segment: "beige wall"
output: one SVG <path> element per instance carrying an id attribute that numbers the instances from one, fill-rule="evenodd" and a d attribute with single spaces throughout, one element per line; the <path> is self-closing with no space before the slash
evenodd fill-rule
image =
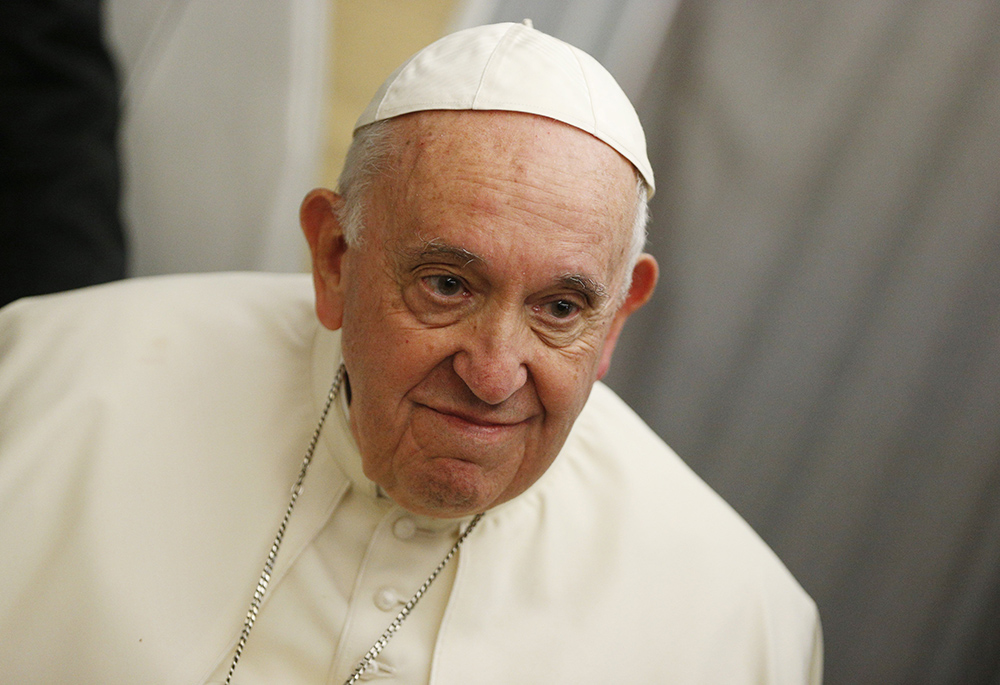
<path id="1" fill-rule="evenodd" d="M 354 122 L 381 83 L 404 59 L 445 33 L 456 0 L 333 0 L 331 67 L 331 80 L 328 111 L 329 133 L 323 171 L 323 184 L 332 187 L 336 182 L 351 135 Z"/>

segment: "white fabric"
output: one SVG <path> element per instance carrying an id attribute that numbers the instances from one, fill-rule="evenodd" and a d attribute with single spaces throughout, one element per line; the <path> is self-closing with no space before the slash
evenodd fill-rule
<path id="1" fill-rule="evenodd" d="M 121 148 L 124 170 L 123 212 L 130 243 L 130 272 L 134 275 L 245 269 L 300 272 L 307 263 L 306 250 L 293 221 L 303 194 L 319 182 L 323 135 L 322 110 L 326 69 L 328 0 L 297 0 L 256 4 L 251 8 L 239 0 L 108 0 L 105 5 L 108 40 L 118 59 L 123 85 L 123 114 Z"/>
<path id="2" fill-rule="evenodd" d="M 16 303 L 0 313 L 0 547 L 4 592 L 0 594 L 0 660 L 7 682 L 211 682 L 224 674 L 252 591 L 339 357 L 337 335 L 320 329 L 312 312 L 310 281 L 306 276 L 224 275 L 136 280 Z M 815 607 L 765 545 L 606 388 L 597 384 L 560 457 L 532 489 L 489 513 L 467 541 L 448 575 L 427 596 L 381 657 L 400 683 L 636 683 L 819 683 L 821 652 Z M 396 519 L 410 517 L 383 499 L 363 475 L 339 404 L 324 432 L 281 551 L 266 602 L 235 682 L 342 682 L 345 671 L 392 618 L 373 601 L 380 587 L 415 589 L 453 541 L 457 524 L 413 517 L 416 528 L 441 528 L 434 534 L 395 534 Z"/>
<path id="3" fill-rule="evenodd" d="M 503 23 L 466 29 L 446 36 L 419 51 L 400 66 L 382 85 L 356 123 L 355 130 L 371 123 L 412 112 L 430 110 L 498 110 L 522 112 L 545 116 L 584 130 L 608 144 L 632 163 L 644 177 L 651 198 L 655 187 L 652 169 L 646 155 L 645 135 L 633 107 L 612 76 L 592 57 L 581 50 L 524 24 Z"/>
<path id="4" fill-rule="evenodd" d="M 597 59 L 612 75 L 632 102 L 639 103 L 644 88 L 651 77 L 656 59 L 665 40 L 667 30 L 680 0 L 561 0 L 557 3 L 533 0 L 457 0 L 450 25 L 452 31 L 504 21 L 517 21 L 530 16 L 535 27 L 575 46 Z"/>

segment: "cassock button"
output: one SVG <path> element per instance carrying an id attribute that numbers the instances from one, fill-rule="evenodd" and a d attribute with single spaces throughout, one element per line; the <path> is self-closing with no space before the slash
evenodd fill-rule
<path id="1" fill-rule="evenodd" d="M 361 681 L 368 681 L 376 679 L 390 678 L 395 674 L 396 669 L 378 661 L 373 661 L 370 665 L 360 677 Z"/>
<path id="2" fill-rule="evenodd" d="M 373 599 L 377 608 L 383 611 L 389 611 L 395 608 L 399 602 L 399 598 L 395 590 L 389 587 L 381 587 L 375 593 Z"/>
<path id="3" fill-rule="evenodd" d="M 393 532 L 396 537 L 401 540 L 410 540 L 416 535 L 417 529 L 416 523 L 412 518 L 404 516 L 395 521 L 393 528 Z"/>

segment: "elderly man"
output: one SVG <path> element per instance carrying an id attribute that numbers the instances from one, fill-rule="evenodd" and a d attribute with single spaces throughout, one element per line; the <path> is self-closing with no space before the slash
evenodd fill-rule
<path id="1" fill-rule="evenodd" d="M 0 541 L 4 545 L 0 664 L 8 682 L 337 683 L 379 678 L 404 683 L 817 683 L 822 664 L 816 608 L 764 544 L 608 390 L 599 384 L 626 318 L 650 297 L 658 275 L 654 259 L 641 253 L 651 175 L 636 114 L 608 74 L 587 55 L 525 25 L 507 24 L 462 31 L 428 47 L 393 74 L 362 116 L 337 193 L 315 189 L 302 203 L 301 222 L 313 256 L 314 307 L 302 277 L 230 275 L 151 279 L 24 301 L 6 309 L 0 322 Z"/>

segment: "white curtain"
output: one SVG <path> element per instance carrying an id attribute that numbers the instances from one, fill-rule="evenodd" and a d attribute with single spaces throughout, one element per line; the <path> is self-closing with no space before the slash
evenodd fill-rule
<path id="1" fill-rule="evenodd" d="M 105 10 L 108 39 L 118 59 L 123 89 L 123 131 L 121 141 L 124 172 L 123 213 L 130 241 L 132 275 L 225 270 L 299 271 L 306 267 L 305 247 L 297 226 L 297 203 L 318 180 L 322 152 L 322 101 L 326 69 L 328 0 L 289 0 L 285 2 L 245 2 L 241 0 L 106 0 Z"/>
<path id="2" fill-rule="evenodd" d="M 622 25 L 637 9 L 633 3 L 519 0 L 463 3 L 458 22 L 534 19 L 536 26 L 594 52 L 625 85 L 644 122 L 657 181 L 650 248 L 663 267 L 659 293 L 627 326 L 608 380 L 638 412 L 764 536 L 817 601 L 825 624 L 827 685 L 1000 684 L 1000 4 L 992 0 L 847 0 L 819 3 L 764 3 L 699 0 L 681 1 L 668 30 L 663 20 Z M 673 3 L 658 3 L 665 19 Z"/>

